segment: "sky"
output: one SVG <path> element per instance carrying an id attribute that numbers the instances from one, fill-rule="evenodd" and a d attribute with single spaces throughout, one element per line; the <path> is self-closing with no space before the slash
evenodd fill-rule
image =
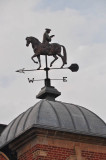
<path id="1" fill-rule="evenodd" d="M 0 69 L 0 123 L 7 124 L 10 122 L 20 114 L 39 101 L 36 97 L 40 90 L 44 85 L 43 81 L 31 83 L 28 83 L 28 78 L 35 78 L 36 80 L 45 78 L 45 71 L 30 72 L 26 72 L 25 74 L 15 72 L 16 70 L 24 68 L 27 69 L 35 69 L 39 66 L 30 59 L 33 54 L 32 46 L 26 47 L 26 43 L 25 38 L 28 36 L 32 36 L 38 38 L 41 42 L 46 28 L 51 28 L 51 34 L 55 35 L 52 40 L 52 43 L 58 43 L 65 46 L 67 52 L 68 62 L 66 66 L 67 67 L 76 62 L 79 66 L 79 72 L 73 73 L 69 70 L 54 70 L 50 71 L 49 78 L 57 78 L 67 77 L 68 82 L 56 81 L 52 81 L 52 86 L 54 86 L 61 92 L 61 96 L 57 98 L 57 100 L 70 103 L 76 104 L 84 107 L 92 111 L 102 118 L 106 123 L 106 0 L 46 0 L 0 0 Z M 54 63 L 53 67 L 60 67 L 62 63 L 60 58 Z M 45 56 L 41 56 L 42 68 L 45 68 L 44 57 Z M 53 57 L 49 57 L 48 60 L 49 64 L 53 59 Z"/>

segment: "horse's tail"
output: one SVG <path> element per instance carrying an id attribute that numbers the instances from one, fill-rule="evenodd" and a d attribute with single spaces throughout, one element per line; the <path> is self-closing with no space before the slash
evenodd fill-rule
<path id="1" fill-rule="evenodd" d="M 65 48 L 62 44 L 61 47 L 63 47 L 63 55 L 64 63 L 67 64 L 67 53 Z"/>

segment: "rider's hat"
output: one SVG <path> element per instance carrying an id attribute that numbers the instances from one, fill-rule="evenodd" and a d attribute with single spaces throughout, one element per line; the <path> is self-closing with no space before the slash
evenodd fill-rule
<path id="1" fill-rule="evenodd" d="M 47 31 L 51 31 L 52 30 L 48 28 L 44 29 Z"/>

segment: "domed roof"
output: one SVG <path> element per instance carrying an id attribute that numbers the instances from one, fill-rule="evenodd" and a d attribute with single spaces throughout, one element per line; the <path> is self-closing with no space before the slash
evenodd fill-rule
<path id="1" fill-rule="evenodd" d="M 65 103 L 58 101 L 50 101 L 45 99 L 40 101 L 32 107 L 28 109 L 28 110 L 21 114 L 8 125 L 2 133 L 0 139 L 0 145 L 1 147 L 12 141 L 14 139 L 29 129 L 33 127 L 37 127 L 42 128 L 56 130 L 74 133 L 88 135 L 103 137 L 106 137 L 106 126 L 105 122 L 100 119 L 97 115 L 85 108 L 73 104 Z"/>

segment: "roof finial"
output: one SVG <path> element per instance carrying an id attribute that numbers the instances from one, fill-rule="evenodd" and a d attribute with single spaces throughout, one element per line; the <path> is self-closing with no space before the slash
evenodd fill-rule
<path id="1" fill-rule="evenodd" d="M 16 72 L 25 73 L 25 71 L 38 71 L 42 70 L 46 71 L 46 78 L 44 79 L 45 85 L 41 90 L 37 96 L 35 97 L 42 99 L 53 99 L 53 100 L 60 95 L 62 94 L 56 89 L 52 86 L 51 85 L 51 80 L 63 80 L 63 82 L 64 82 L 68 81 L 65 79 L 68 77 L 64 77 L 61 79 L 49 79 L 49 70 L 51 70 L 56 69 L 54 70 L 61 69 L 69 69 L 73 72 L 77 72 L 79 68 L 80 67 L 76 64 L 72 64 L 68 67 L 65 67 L 63 66 L 67 64 L 67 55 L 66 48 L 64 46 L 57 43 L 50 43 L 52 44 L 48 43 L 51 42 L 51 38 L 55 35 L 49 36 L 51 29 L 46 28 L 46 31 L 43 36 L 43 40 L 42 44 L 37 38 L 31 36 L 26 38 L 26 45 L 28 48 L 29 44 L 32 44 L 32 49 L 33 47 L 34 55 L 30 58 L 32 59 L 34 63 L 39 63 L 39 65 L 37 69 L 25 70 L 24 68 L 20 70 L 19 70 Z M 58 58 L 59 57 L 60 57 L 62 61 L 62 64 L 60 68 L 51 68 L 53 64 Z M 41 68 L 41 62 L 40 57 L 41 55 L 45 55 L 45 63 L 46 67 L 42 69 Z M 54 60 L 50 63 L 50 67 L 48 67 L 48 61 L 47 56 L 53 56 L 54 58 Z M 38 81 L 40 80 L 30 79 L 28 78 L 29 83 L 31 82 Z M 33 59 L 36 57 L 38 58 L 38 62 Z M 63 48 L 63 56 L 61 53 L 61 48 Z"/>

